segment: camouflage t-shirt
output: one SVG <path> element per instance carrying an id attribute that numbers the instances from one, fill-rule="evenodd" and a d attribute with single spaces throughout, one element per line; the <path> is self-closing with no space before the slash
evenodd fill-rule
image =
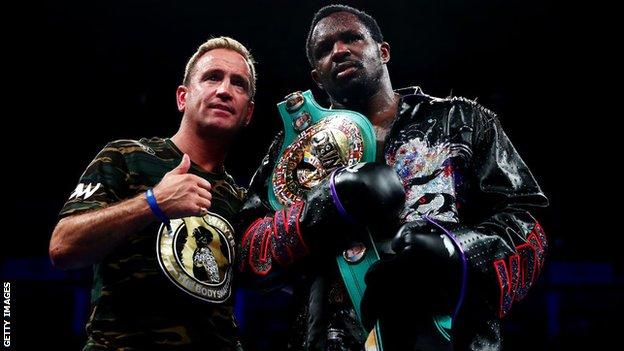
<path id="1" fill-rule="evenodd" d="M 232 350 L 237 348 L 231 296 L 235 254 L 234 233 L 229 222 L 240 206 L 244 193 L 226 172 L 208 173 L 193 164 L 188 172 L 206 179 L 212 184 L 212 206 L 206 216 L 171 220 L 171 229 L 156 221 L 133 235 L 94 266 L 94 279 L 92 291 L 92 311 L 87 327 L 88 340 L 84 350 L 118 349 L 177 350 L 183 349 Z M 153 138 L 138 140 L 120 140 L 109 143 L 96 157 L 87 168 L 60 214 L 63 217 L 105 207 L 143 193 L 158 183 L 165 174 L 181 162 L 182 154 L 169 139 Z"/>

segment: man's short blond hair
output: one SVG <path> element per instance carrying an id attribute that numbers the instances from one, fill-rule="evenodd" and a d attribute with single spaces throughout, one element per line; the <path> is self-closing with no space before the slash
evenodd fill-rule
<path id="1" fill-rule="evenodd" d="M 253 100 L 256 90 L 256 81 L 255 60 L 247 48 L 238 41 L 232 38 L 224 36 L 215 38 L 211 38 L 199 46 L 197 50 L 189 60 L 186 66 L 184 75 L 183 84 L 187 86 L 190 82 L 190 78 L 194 72 L 198 60 L 207 52 L 216 49 L 228 49 L 239 53 L 246 60 L 250 73 L 250 90 L 249 92 L 250 100 Z"/>

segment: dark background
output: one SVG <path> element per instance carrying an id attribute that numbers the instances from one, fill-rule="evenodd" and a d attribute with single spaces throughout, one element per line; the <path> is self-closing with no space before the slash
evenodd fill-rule
<path id="1" fill-rule="evenodd" d="M 320 103 L 327 102 L 324 94 L 313 86 L 303 46 L 313 13 L 328 1 L 229 1 L 216 4 L 209 1 L 43 1 L 23 3 L 18 10 L 5 12 L 5 17 L 18 17 L 17 24 L 4 24 L 5 40 L 5 118 L 12 124 L 4 129 L 6 160 L 5 195 L 10 199 L 4 221 L 10 224 L 3 238 L 1 269 L 3 280 L 12 283 L 12 345 L 18 349 L 31 349 L 38 345 L 55 345 L 60 349 L 79 349 L 84 337 L 91 275 L 89 270 L 65 272 L 51 268 L 47 254 L 47 245 L 59 211 L 86 166 L 108 140 L 173 135 L 180 120 L 174 93 L 182 78 L 185 62 L 209 36 L 229 35 L 248 45 L 258 62 L 258 88 L 254 120 L 229 155 L 228 168 L 240 183 L 245 185 L 281 124 L 275 105 L 292 91 L 312 89 Z M 505 350 L 597 347 L 616 331 L 618 315 L 623 314 L 624 284 L 617 225 L 616 209 L 607 202 L 615 199 L 618 172 L 613 170 L 617 162 L 600 159 L 616 153 L 606 145 L 605 122 L 614 115 L 601 110 L 607 87 L 597 83 L 597 76 L 610 79 L 588 9 L 550 1 L 498 1 L 420 0 L 407 2 L 381 1 L 342 2 L 364 9 L 376 18 L 393 53 L 389 66 L 394 88 L 417 84 L 433 96 L 457 95 L 475 99 L 499 114 L 503 126 L 551 200 L 551 207 L 537 214 L 551 240 L 545 269 L 532 293 L 513 310 L 505 325 Z"/>

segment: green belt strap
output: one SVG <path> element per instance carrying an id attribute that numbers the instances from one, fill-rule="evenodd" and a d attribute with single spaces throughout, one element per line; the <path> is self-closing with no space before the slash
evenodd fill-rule
<path id="1" fill-rule="evenodd" d="M 348 261 L 344 255 L 338 255 L 336 258 L 340 272 L 358 318 L 361 322 L 361 311 L 360 306 L 366 286 L 364 279 L 366 273 L 371 265 L 375 262 L 379 260 L 379 256 L 369 232 L 364 243 L 366 250 L 362 258 L 354 262 Z M 378 351 L 383 351 L 379 324 L 377 321 L 376 326 L 376 343 Z"/>

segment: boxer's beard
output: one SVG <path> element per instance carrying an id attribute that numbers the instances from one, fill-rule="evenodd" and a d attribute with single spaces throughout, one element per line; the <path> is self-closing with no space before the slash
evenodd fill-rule
<path id="1" fill-rule="evenodd" d="M 371 74 L 367 75 L 365 69 L 362 68 L 360 72 L 357 72 L 357 75 L 351 79 L 344 82 L 331 83 L 327 88 L 327 92 L 333 100 L 348 109 L 359 111 L 362 106 L 375 94 L 379 91 L 383 74 L 383 65 L 380 61 L 376 68 Z"/>

